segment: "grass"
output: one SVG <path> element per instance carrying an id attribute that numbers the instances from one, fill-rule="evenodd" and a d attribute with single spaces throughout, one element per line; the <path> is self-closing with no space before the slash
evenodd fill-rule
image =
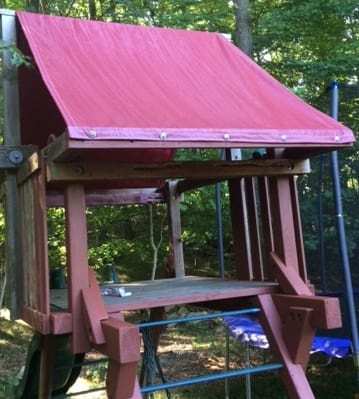
<path id="1" fill-rule="evenodd" d="M 169 328 L 162 336 L 159 351 L 162 366 L 167 380 L 176 380 L 193 376 L 217 372 L 225 368 L 225 335 L 222 323 L 218 321 L 211 321 L 202 323 L 193 323 Z M 22 324 L 0 319 L 0 399 L 12 399 L 11 393 L 18 382 L 22 367 L 25 363 L 26 353 L 31 337 L 31 330 Z M 344 360 L 334 359 L 330 365 L 324 366 L 326 358 L 314 355 L 308 370 L 308 374 L 316 399 L 354 399 L 357 389 L 353 367 L 353 361 L 349 358 Z M 252 377 L 252 399 L 283 399 L 287 398 L 278 374 L 269 374 Z M 178 390 L 172 391 L 172 399 L 224 399 L 224 382 L 219 382 L 208 385 L 199 385 Z M 106 369 L 105 363 L 95 366 L 84 368 L 77 385 L 73 387 L 72 392 L 104 385 Z M 246 362 L 245 349 L 243 345 L 231 340 L 230 351 L 230 365 L 232 369 L 245 366 Z M 231 399 L 245 399 L 245 379 L 241 378 L 229 381 Z M 251 364 L 256 365 L 272 362 L 270 351 L 251 349 Z M 84 399 L 99 399 L 107 396 L 96 394 L 84 396 Z M 166 395 L 162 393 L 156 393 L 154 399 L 166 399 Z M 90 354 L 91 358 L 96 358 L 97 354 Z M 183 311 L 176 309 L 176 315 Z"/>

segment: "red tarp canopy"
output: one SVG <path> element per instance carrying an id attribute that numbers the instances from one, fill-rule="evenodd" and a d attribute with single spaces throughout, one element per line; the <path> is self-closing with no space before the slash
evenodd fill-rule
<path id="1" fill-rule="evenodd" d="M 21 68 L 20 83 L 22 135 L 24 142 L 45 145 L 49 134 L 57 135 L 67 129 L 70 138 L 77 140 L 112 140 L 198 142 L 205 143 L 218 142 L 218 148 L 225 140 L 238 147 L 242 144 L 257 146 L 276 145 L 280 146 L 335 145 L 351 144 L 354 140 L 352 132 L 326 115 L 303 102 L 257 65 L 237 48 L 219 34 L 98 22 L 18 12 L 20 48 L 34 59 L 34 69 Z"/>

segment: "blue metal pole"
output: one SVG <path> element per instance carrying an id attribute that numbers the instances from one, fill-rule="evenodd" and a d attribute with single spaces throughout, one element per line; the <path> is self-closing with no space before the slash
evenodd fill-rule
<path id="1" fill-rule="evenodd" d="M 322 153 L 320 156 L 319 174 L 318 195 L 318 216 L 319 238 L 319 251 L 320 263 L 321 285 L 322 293 L 326 293 L 328 290 L 327 286 L 326 269 L 325 247 L 324 236 L 323 210 L 323 198 L 324 186 L 323 182 L 324 168 L 324 156 Z"/>
<path id="2" fill-rule="evenodd" d="M 260 309 L 256 308 L 243 309 L 243 310 L 223 312 L 216 312 L 204 315 L 186 317 L 174 319 L 170 319 L 150 322 L 141 323 L 137 325 L 140 329 L 150 328 L 175 324 L 181 324 L 191 322 L 210 320 L 218 318 L 230 317 L 235 316 L 249 314 L 255 314 L 260 312 Z"/>
<path id="3" fill-rule="evenodd" d="M 200 384 L 218 381 L 228 379 L 246 376 L 247 375 L 253 375 L 268 372 L 273 372 L 279 370 L 283 368 L 282 364 L 276 363 L 272 363 L 274 364 L 269 364 L 251 368 L 246 368 L 232 371 L 217 373 L 212 374 L 183 380 L 150 386 L 142 388 L 142 393 L 150 393 L 164 390 L 168 389 L 172 389 L 190 386 Z"/>
<path id="4" fill-rule="evenodd" d="M 346 299 L 348 308 L 351 327 L 352 342 L 353 348 L 353 356 L 356 369 L 359 370 L 359 338 L 354 296 L 348 252 L 344 220 L 341 188 L 340 179 L 340 171 L 337 151 L 333 151 L 331 154 L 331 167 L 333 183 L 333 192 L 335 203 L 335 208 L 337 224 L 337 231 L 339 243 L 339 247 L 344 277 L 346 292 Z M 331 86 L 331 116 L 338 121 L 339 107 L 339 86 L 338 82 L 333 82 Z M 359 380 L 359 375 L 357 377 Z"/>

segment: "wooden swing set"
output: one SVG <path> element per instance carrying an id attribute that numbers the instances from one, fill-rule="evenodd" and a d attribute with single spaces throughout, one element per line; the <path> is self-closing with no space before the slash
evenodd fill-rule
<path id="1" fill-rule="evenodd" d="M 221 311 L 240 310 L 249 304 L 260 309 L 261 319 L 274 355 L 280 364 L 280 373 L 290 399 L 310 399 L 314 396 L 305 374 L 312 340 L 317 329 L 333 329 L 342 326 L 338 299 L 316 296 L 307 276 L 296 181 L 296 177 L 310 172 L 309 156 L 352 145 L 354 139 L 351 131 L 298 99 L 224 38 L 216 34 L 86 21 L 2 10 L 1 17 L 4 58 L 5 135 L 0 151 L 1 168 L 6 171 L 5 183 L 7 239 L 7 260 L 13 317 L 19 316 L 41 335 L 41 359 L 38 398 L 53 398 L 54 364 L 58 336 L 70 336 L 72 354 L 84 354 L 94 349 L 109 357 L 106 387 L 110 399 L 139 399 L 156 388 L 140 388 L 136 372 L 140 358 L 141 326 L 125 322 L 124 312 L 162 308 L 174 305 L 196 305 Z M 153 203 L 165 201 L 168 207 L 174 278 L 122 284 L 132 295 L 127 297 L 103 296 L 95 275 L 88 263 L 86 206 Z M 233 280 L 187 276 L 181 237 L 180 201 L 184 192 L 226 180 L 229 186 L 234 255 L 237 277 Z M 47 211 L 50 206 L 64 206 L 66 216 L 66 244 L 68 289 L 51 292 L 49 286 Z M 266 148 L 266 155 L 260 159 L 192 162 L 173 161 L 175 150 L 189 148 Z M 16 44 L 32 65 L 16 68 L 11 60 Z M 217 380 L 267 370 L 261 369 L 239 371 L 229 376 L 224 373 Z M 205 381 L 193 378 L 186 385 Z M 167 388 L 183 386 L 172 382 Z"/>

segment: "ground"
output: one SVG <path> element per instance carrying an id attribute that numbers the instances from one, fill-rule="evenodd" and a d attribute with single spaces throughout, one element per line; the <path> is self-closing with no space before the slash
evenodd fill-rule
<path id="1" fill-rule="evenodd" d="M 225 331 L 221 322 L 213 321 L 204 323 L 198 323 L 169 328 L 161 338 L 160 357 L 162 366 L 167 380 L 173 380 L 223 370 L 225 363 Z M 0 319 L 0 398 L 11 399 L 10 393 L 12 388 L 18 383 L 26 358 L 26 354 L 32 334 L 31 330 L 22 323 Z M 309 369 L 309 378 L 317 399 L 353 399 L 356 391 L 352 359 L 340 360 L 333 360 L 328 366 L 326 358 L 316 356 L 311 362 Z M 264 375 L 252 378 L 252 398 L 285 399 L 285 394 L 278 375 Z M 224 398 L 224 384 L 222 382 L 209 385 L 197 386 L 180 390 L 173 391 L 171 399 L 215 399 Z M 71 391 L 76 392 L 103 385 L 106 364 L 99 365 L 84 368 L 81 377 Z M 231 340 L 230 349 L 230 368 L 244 367 L 246 361 L 245 354 L 245 347 Z M 245 383 L 243 378 L 230 382 L 230 399 L 245 399 Z M 268 351 L 251 349 L 251 365 L 257 365 L 271 361 Z M 102 393 L 98 392 L 90 395 L 81 396 L 85 399 L 101 399 L 107 397 Z M 154 399 L 166 399 L 165 394 L 157 394 Z M 89 358 L 96 359 L 98 355 L 92 353 Z"/>

